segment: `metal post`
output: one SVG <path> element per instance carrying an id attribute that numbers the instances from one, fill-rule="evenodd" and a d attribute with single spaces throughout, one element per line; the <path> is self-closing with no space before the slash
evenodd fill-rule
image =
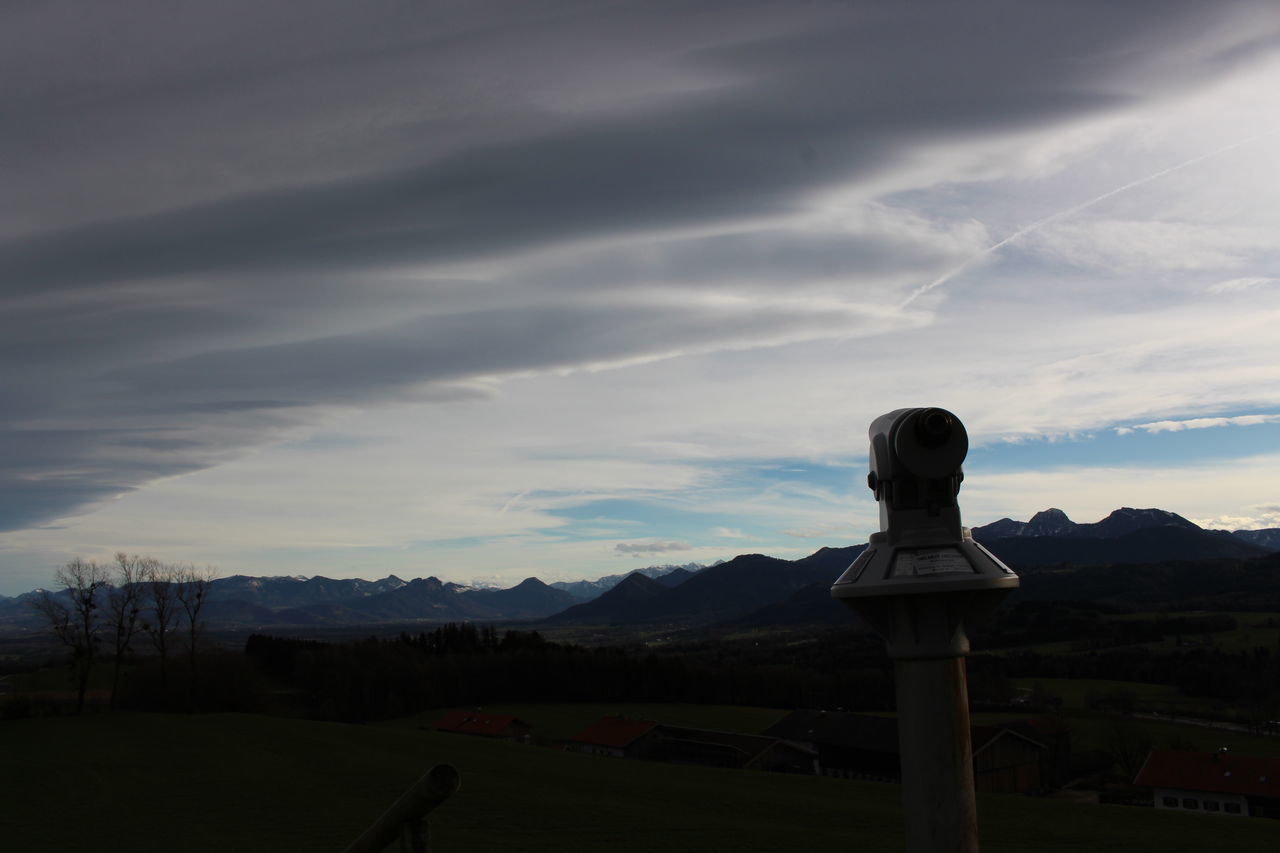
<path id="1" fill-rule="evenodd" d="M 906 845 L 906 853 L 977 853 L 979 848 L 975 800 L 969 711 L 964 658 L 900 659 L 895 661 L 896 686 Z"/>

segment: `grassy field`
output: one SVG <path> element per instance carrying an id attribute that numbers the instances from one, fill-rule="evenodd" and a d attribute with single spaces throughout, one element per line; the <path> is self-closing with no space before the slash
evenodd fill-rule
<path id="1" fill-rule="evenodd" d="M 441 807 L 431 826 L 438 851 L 559 851 L 570 845 L 584 851 L 847 851 L 901 850 L 899 788 L 890 785 L 609 759 L 419 730 L 412 725 L 353 726 L 241 715 L 99 714 L 84 717 L 19 720 L 0 723 L 0 756 L 6 788 L 0 809 L 0 837 L 8 851 L 99 851 L 339 851 L 420 774 L 436 762 L 451 762 L 463 772 L 462 790 Z M 980 797 L 983 849 L 989 853 L 1024 851 L 1267 851 L 1275 850 L 1277 824 L 1261 820 L 1233 820 L 1012 796 Z"/>
<path id="2" fill-rule="evenodd" d="M 1011 681 L 1016 688 L 1031 689 L 1038 685 L 1063 699 L 1063 708 L 1068 711 L 1087 710 L 1089 706 L 1087 700 L 1090 694 L 1105 694 L 1118 691 L 1124 691 L 1132 695 L 1139 705 L 1176 701 L 1182 696 L 1176 687 L 1169 685 L 1090 679 L 1018 678 Z"/>
<path id="3" fill-rule="evenodd" d="M 1014 686 L 1031 689 L 1036 685 L 1063 698 L 1063 716 L 1072 730 L 1072 745 L 1075 750 L 1104 749 L 1118 727 L 1128 727 L 1136 730 L 1154 746 L 1179 746 L 1211 751 L 1225 746 L 1233 752 L 1270 757 L 1280 757 L 1280 738 L 1256 735 L 1224 729 L 1181 724 L 1138 717 L 1127 717 L 1089 710 L 1087 698 L 1092 693 L 1104 694 L 1121 689 L 1135 696 L 1137 711 L 1152 707 L 1172 707 L 1190 716 L 1196 716 L 1198 712 L 1213 713 L 1222 711 L 1222 703 L 1182 696 L 1173 686 L 1102 680 L 1044 678 L 1040 679 L 1013 679 Z M 1024 715 L 987 715 L 977 714 L 974 721 L 998 722 Z"/>
<path id="4" fill-rule="evenodd" d="M 1181 615 L 1189 616 L 1204 615 L 1227 615 L 1236 620 L 1237 627 L 1230 631 L 1202 634 L 1192 634 L 1182 637 L 1183 648 L 1193 645 L 1212 647 L 1224 652 L 1248 652 L 1260 647 L 1276 651 L 1280 646 L 1280 614 L 1270 613 L 1238 612 L 1224 613 L 1191 611 Z M 1140 645 L 1145 648 L 1163 651 L 1172 651 L 1179 648 L 1176 636 L 1170 635 L 1159 641 Z M 1138 620 L 1144 618 L 1145 613 L 1114 617 L 1119 619 Z"/>
<path id="5" fill-rule="evenodd" d="M 621 715 L 632 719 L 657 721 L 669 725 L 729 732 L 760 733 L 783 718 L 787 711 L 735 706 L 663 704 L 656 703 L 572 704 L 542 703 L 500 703 L 483 706 L 487 713 L 512 715 L 530 724 L 536 734 L 547 739 L 566 740 L 606 715 Z M 391 722 L 386 725 L 415 727 L 428 725 L 450 709 L 441 709 Z"/>

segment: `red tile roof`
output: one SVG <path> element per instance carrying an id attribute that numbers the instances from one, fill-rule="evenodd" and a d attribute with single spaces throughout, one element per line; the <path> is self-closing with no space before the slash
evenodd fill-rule
<path id="1" fill-rule="evenodd" d="M 1201 791 L 1280 799 L 1280 759 L 1234 754 L 1227 752 L 1212 753 L 1156 749 L 1149 754 L 1134 783 L 1141 786 Z"/>
<path id="2" fill-rule="evenodd" d="M 657 723 L 652 721 L 634 720 L 619 716 L 606 716 L 572 738 L 573 742 L 624 749 L 656 727 Z"/>
<path id="3" fill-rule="evenodd" d="M 479 711 L 451 711 L 431 725 L 436 730 L 470 734 L 497 736 L 510 736 L 516 733 L 515 729 L 528 727 L 517 718 L 509 715 L 489 714 Z"/>

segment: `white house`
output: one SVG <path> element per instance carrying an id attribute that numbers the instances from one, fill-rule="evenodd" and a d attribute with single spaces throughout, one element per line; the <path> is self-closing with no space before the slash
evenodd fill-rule
<path id="1" fill-rule="evenodd" d="M 1157 809 L 1173 809 L 1213 815 L 1280 817 L 1280 759 L 1231 754 L 1225 748 L 1210 753 L 1161 749 L 1151 750 L 1134 783 L 1152 789 L 1154 805 Z"/>

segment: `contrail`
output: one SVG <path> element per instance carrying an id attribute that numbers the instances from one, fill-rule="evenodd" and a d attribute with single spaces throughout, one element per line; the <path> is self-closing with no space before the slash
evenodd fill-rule
<path id="1" fill-rule="evenodd" d="M 919 288 L 911 294 L 900 304 L 899 308 L 905 308 L 921 296 L 942 285 L 980 260 L 996 252 L 1010 243 L 1056 220 L 1072 215 L 1119 194 L 1205 160 L 1280 132 L 1277 128 L 1238 141 L 1199 155 L 1120 186 L 1081 203 L 1054 213 L 1018 230 L 974 255 L 930 283 Z"/>

